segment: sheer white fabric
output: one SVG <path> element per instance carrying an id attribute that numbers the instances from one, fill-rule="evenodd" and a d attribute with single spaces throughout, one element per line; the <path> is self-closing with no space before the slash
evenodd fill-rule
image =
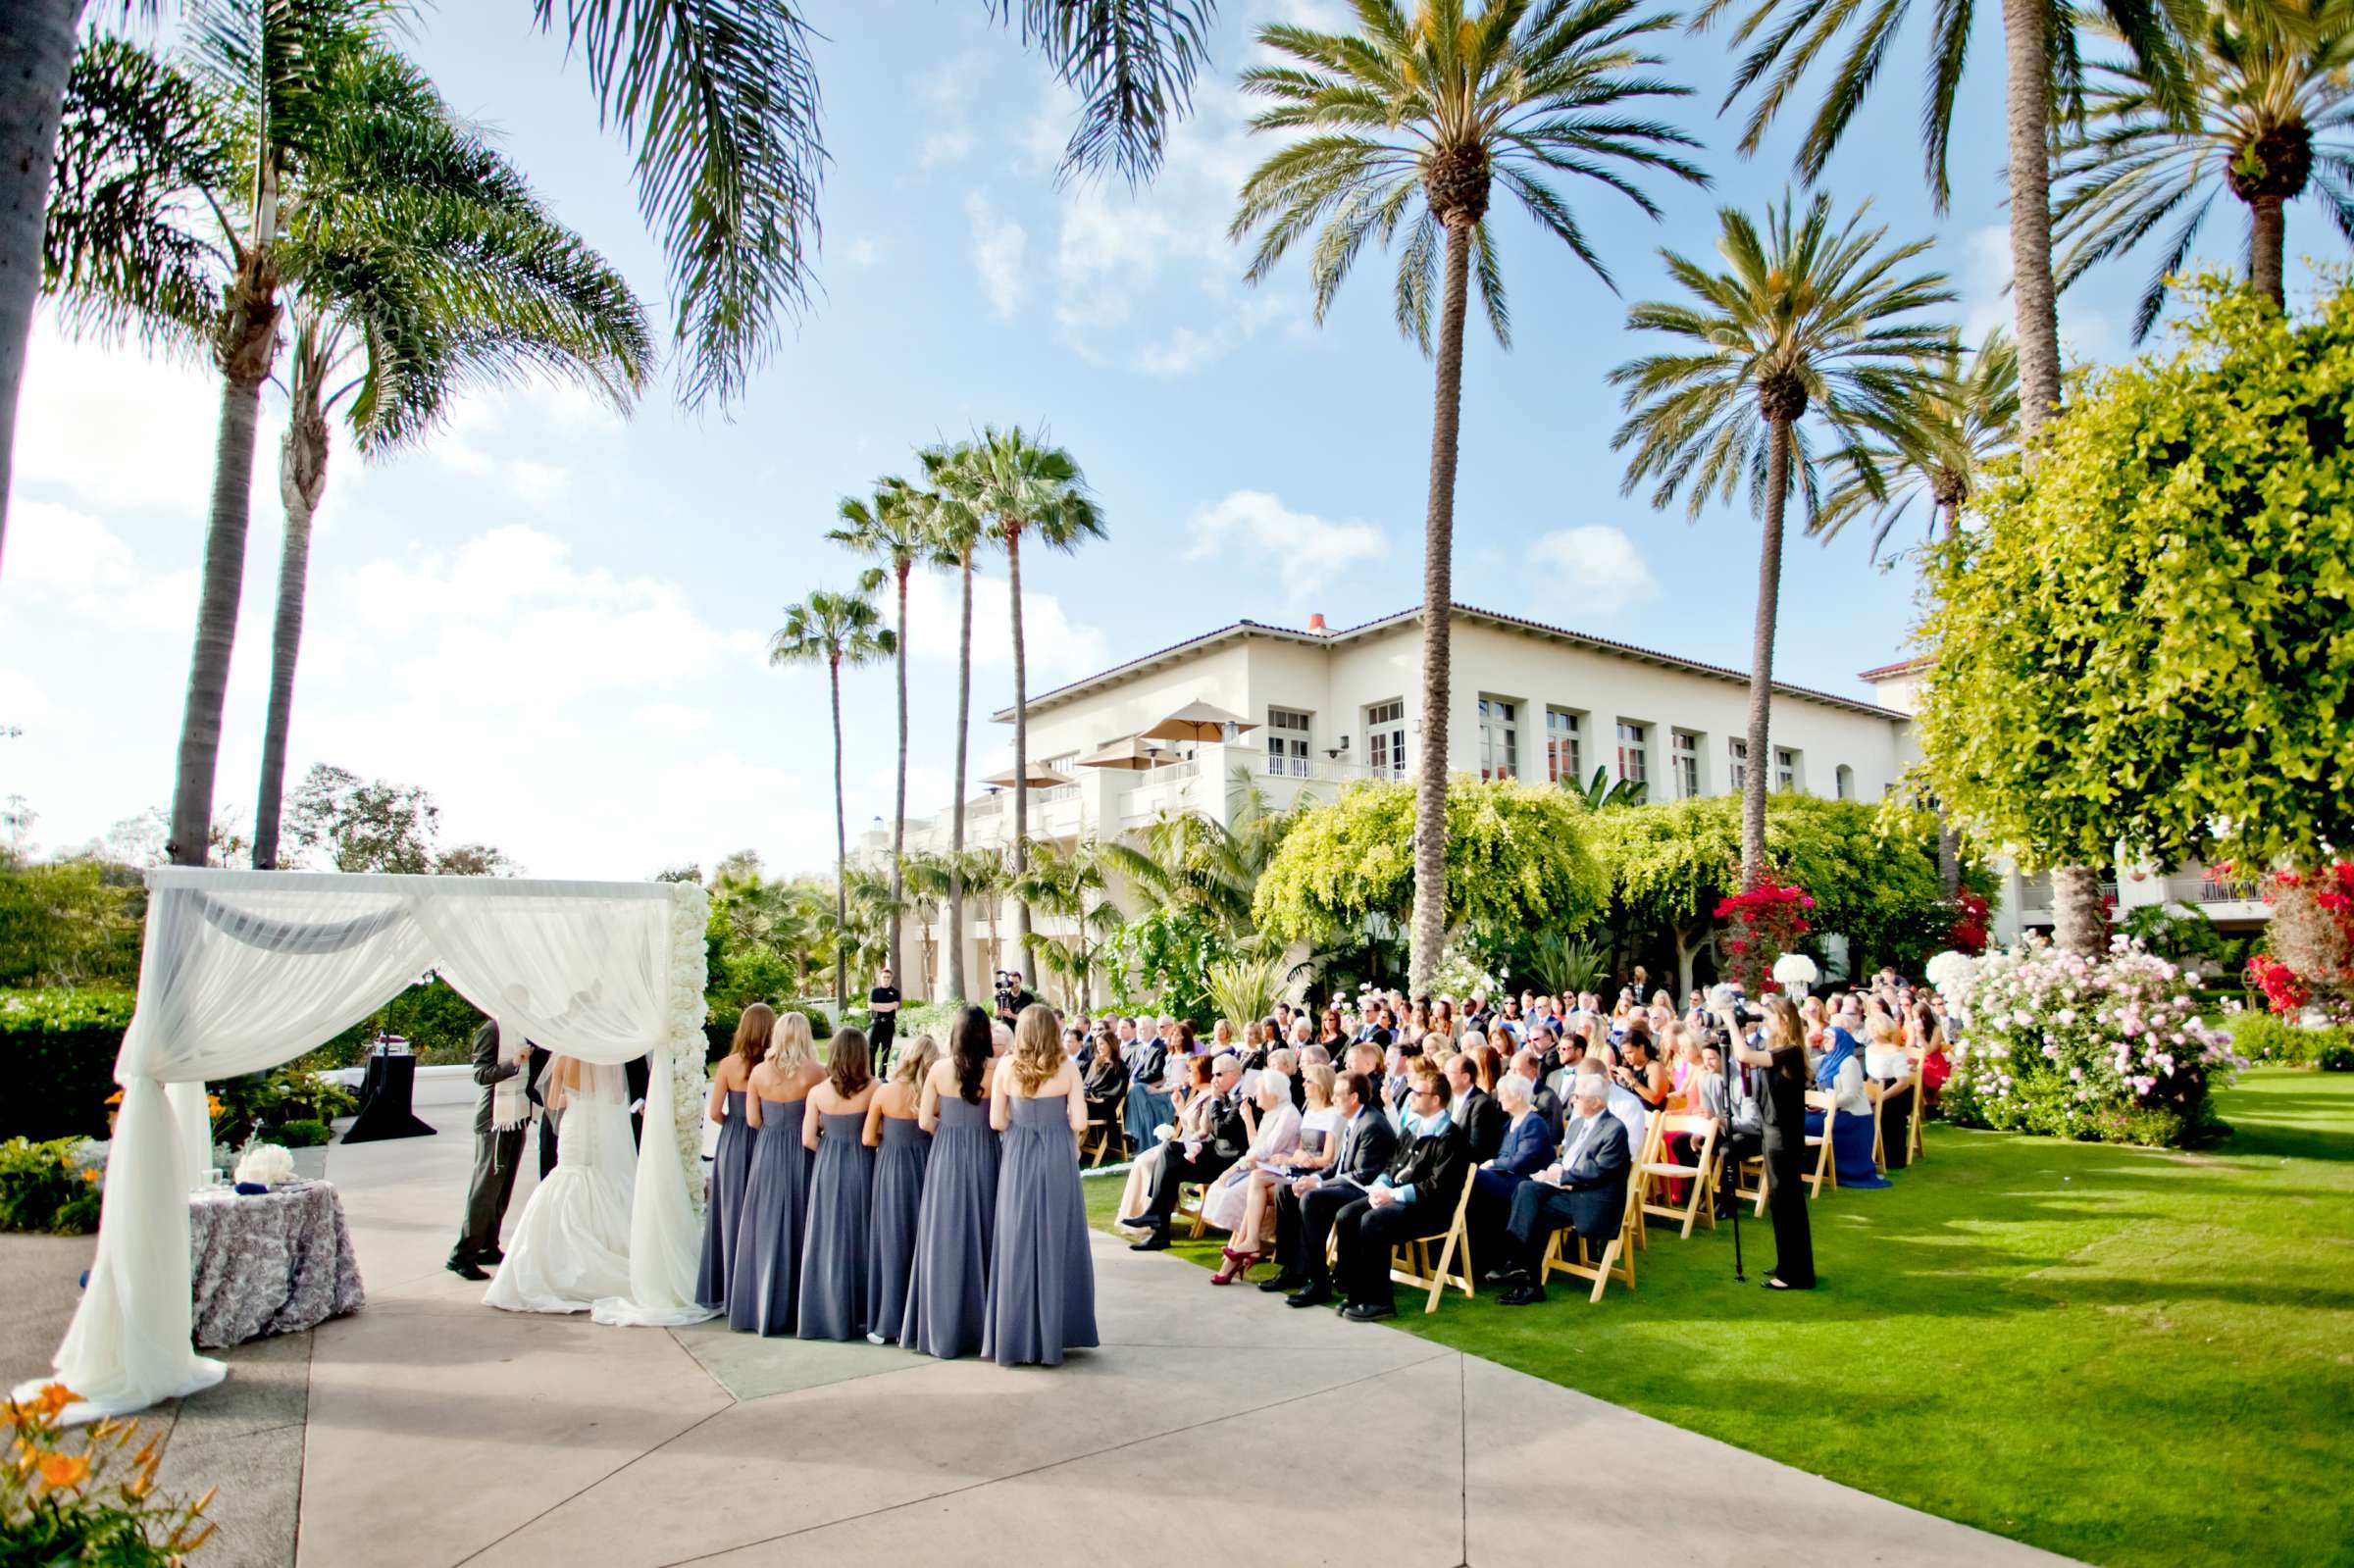
<path id="1" fill-rule="evenodd" d="M 96 1259 L 84 1297 L 56 1358 L 56 1378 L 81 1396 L 72 1419 L 126 1412 L 217 1384 L 227 1369 L 191 1349 L 186 1193 L 210 1160 L 203 1082 L 272 1068 L 335 1036 L 434 970 L 471 1001 L 553 1051 L 607 1065 L 648 1054 L 647 1148 L 670 1156 L 639 1160 L 631 1210 L 630 1295 L 599 1304 L 599 1322 L 679 1324 L 709 1315 L 692 1301 L 698 1239 L 686 1168 L 673 1140 L 672 1049 L 701 1050 L 703 893 L 693 885 L 516 882 L 491 879 L 259 873 L 166 867 L 152 872 L 138 1004 L 115 1069 L 124 1093 L 107 1172 Z"/>

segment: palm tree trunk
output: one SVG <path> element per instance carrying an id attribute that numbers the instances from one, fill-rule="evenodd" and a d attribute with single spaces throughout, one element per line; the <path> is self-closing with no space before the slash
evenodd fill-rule
<path id="1" fill-rule="evenodd" d="M 282 795 L 293 686 L 303 627 L 312 523 L 324 486 L 329 446 L 325 416 L 318 405 L 316 382 L 305 381 L 306 396 L 298 397 L 281 447 L 281 492 L 284 510 L 284 535 L 273 636 L 272 671 L 257 805 L 252 864 L 260 870 L 277 869 Z"/>
<path id="2" fill-rule="evenodd" d="M 1004 530 L 1008 559 L 1014 676 L 1015 747 L 1014 819 L 1012 875 L 1017 884 L 1027 869 L 1027 761 L 1026 668 L 1019 557 L 1019 524 L 1008 524 Z M 1024 986 L 1035 992 L 1038 972 L 1030 944 L 1033 929 L 1032 911 L 1027 898 L 1016 896 L 1016 944 Z"/>
<path id="3" fill-rule="evenodd" d="M 213 797 L 223 712 L 241 594 L 241 579 L 250 519 L 250 501 L 261 379 L 224 377 L 211 506 L 202 570 L 198 618 L 179 745 L 169 851 L 173 864 L 201 866 L 207 863 L 213 815 Z"/>
<path id="4" fill-rule="evenodd" d="M 1766 807 L 1773 765 L 1769 737 L 1772 658 L 1778 613 L 1778 588 L 1781 572 L 1785 509 L 1791 475 L 1793 435 L 1789 421 L 1776 419 L 1770 425 L 1766 496 L 1760 559 L 1758 599 L 1753 638 L 1742 808 L 1741 882 L 1744 892 L 1755 889 L 1766 878 Z"/>
<path id="5" fill-rule="evenodd" d="M 961 590 L 958 688 L 948 902 L 948 998 L 961 1001 L 969 994 L 965 987 L 963 856 L 965 841 L 965 797 L 971 678 L 972 615 L 972 551 L 968 548 L 961 553 L 959 564 Z"/>
<path id="6" fill-rule="evenodd" d="M 2276 193 L 2256 196 L 2251 203 L 2250 280 L 2255 289 L 2277 309 L 2284 309 L 2284 209 L 2282 196 Z"/>
<path id="7" fill-rule="evenodd" d="M 1454 496 L 1459 443 L 1462 351 L 1472 222 L 1459 213 L 1448 226 L 1427 503 L 1424 575 L 1420 757 L 1416 789 L 1413 905 L 1408 992 L 1413 998 L 1426 995 L 1444 945 L 1446 927 L 1446 821 L 1451 685 L 1452 538 Z"/>
<path id="8" fill-rule="evenodd" d="M 43 228 L 64 92 L 74 55 L 83 0 L 10 0 L 0 8 L 0 543 L 4 543 L 12 466 L 14 427 L 40 280 Z"/>
<path id="9" fill-rule="evenodd" d="M 843 733 L 840 695 L 840 661 L 838 657 L 829 661 L 834 747 L 834 789 L 837 807 L 837 850 L 835 963 L 836 977 L 835 1000 L 838 1025 L 846 1004 L 846 820 L 843 779 Z"/>
<path id="10" fill-rule="evenodd" d="M 2107 944 L 2107 917 L 2098 870 L 2090 866 L 2069 865 L 2056 868 L 2051 875 L 2054 905 L 2054 945 L 2064 951 L 2091 955 L 2104 951 Z"/>
<path id="11" fill-rule="evenodd" d="M 897 753 L 891 882 L 892 912 L 890 929 L 889 959 L 896 984 L 903 984 L 902 944 L 903 854 L 908 748 L 907 664 L 907 587 L 909 564 L 897 563 L 897 633 L 896 650 L 897 720 Z"/>
<path id="12" fill-rule="evenodd" d="M 2007 85 L 2008 182 L 2022 436 L 2030 436 L 2059 410 L 2061 387 L 2051 232 L 2049 155 L 2050 112 L 2049 0 L 2003 0 Z"/>

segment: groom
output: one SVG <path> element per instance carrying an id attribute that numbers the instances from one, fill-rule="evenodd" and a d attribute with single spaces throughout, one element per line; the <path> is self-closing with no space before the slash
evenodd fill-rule
<path id="1" fill-rule="evenodd" d="M 475 1125 L 475 1159 L 470 1181 L 463 1231 L 444 1267 L 465 1279 L 480 1282 L 490 1277 L 481 1265 L 504 1261 L 498 1240 L 530 1121 L 530 1109 L 544 1053 L 529 1046 L 512 1060 L 501 1061 L 500 1031 L 495 1021 L 486 1021 L 474 1037 L 472 1052 L 473 1077 L 482 1089 Z M 501 1086 L 521 1074 L 526 1075 L 525 1098 L 509 1091 L 510 1105 L 520 1100 L 523 1115 L 516 1120 L 511 1107 L 502 1128 L 494 1111 Z"/>

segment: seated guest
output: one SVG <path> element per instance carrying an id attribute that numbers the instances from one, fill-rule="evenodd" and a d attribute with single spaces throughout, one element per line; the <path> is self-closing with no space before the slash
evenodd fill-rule
<path id="1" fill-rule="evenodd" d="M 1952 1064 L 1944 1043 L 1945 1031 L 1935 1003 L 1925 997 L 1915 1000 L 1907 1015 L 1907 1048 L 1920 1066 L 1922 1097 L 1920 1112 L 1924 1115 L 1936 1108 L 1940 1090 L 1951 1075 Z"/>
<path id="2" fill-rule="evenodd" d="M 1345 1300 L 1342 1315 L 1352 1321 L 1368 1322 L 1397 1315 L 1390 1267 L 1393 1247 L 1398 1241 L 1444 1230 L 1450 1225 L 1469 1172 L 1465 1134 L 1450 1117 L 1448 1080 L 1426 1059 L 1411 1070 L 1408 1096 L 1400 1117 L 1401 1143 L 1385 1170 L 1364 1192 L 1342 1207 L 1333 1219 L 1337 1279 Z M 1315 1305 L 1312 1291 L 1305 1290 L 1288 1298 L 1293 1306 Z"/>
<path id="3" fill-rule="evenodd" d="M 1544 1300 L 1546 1293 L 1538 1276 L 1549 1236 L 1564 1226 L 1598 1248 L 1617 1236 L 1623 1219 L 1632 1155 L 1623 1124 L 1605 1112 L 1606 1088 L 1601 1074 L 1580 1074 L 1560 1162 L 1538 1172 L 1512 1194 L 1504 1245 L 1510 1286 L 1499 1302 L 1516 1307 Z"/>
<path id="4" fill-rule="evenodd" d="M 1187 1182 L 1208 1182 L 1244 1156 L 1251 1142 L 1251 1124 L 1240 1093 L 1241 1068 L 1233 1055 L 1221 1055 L 1212 1062 L 1210 1086 L 1195 1102 L 1203 1107 L 1189 1138 L 1172 1141 L 1159 1152 L 1155 1167 L 1149 1175 L 1142 1223 L 1148 1234 L 1131 1250 L 1161 1250 L 1169 1245 L 1170 1217 L 1175 1208 L 1181 1187 Z"/>
<path id="5" fill-rule="evenodd" d="M 1507 1118 L 1494 1096 L 1479 1087 L 1470 1056 L 1459 1052 L 1446 1059 L 1445 1073 L 1449 1087 L 1450 1116 L 1463 1131 L 1468 1156 L 1476 1165 L 1494 1157 L 1503 1140 Z"/>
<path id="6" fill-rule="evenodd" d="M 1150 1149 L 1154 1140 L 1153 1128 L 1175 1120 L 1176 1106 L 1169 1081 L 1175 1056 L 1176 1019 L 1164 1015 L 1158 1019 L 1154 1037 L 1139 1044 L 1131 1060 L 1130 1087 L 1123 1125 L 1132 1150 Z"/>
<path id="7" fill-rule="evenodd" d="M 1273 1075 L 1282 1079 L 1288 1098 L 1296 1111 L 1305 1109 L 1305 1085 L 1300 1075 L 1300 1062 L 1297 1053 L 1289 1047 L 1278 1046 L 1268 1051 L 1261 1075 Z"/>
<path id="8" fill-rule="evenodd" d="M 1888 1171 L 1905 1167 L 1909 1162 L 1910 1126 L 1915 1109 L 1916 1087 L 1907 1082 L 1916 1064 L 1903 1046 L 1900 1028 L 1893 1017 L 1883 1014 L 1868 1022 L 1864 1069 L 1879 1107 L 1883 1163 Z"/>
<path id="9" fill-rule="evenodd" d="M 1520 1078 L 1528 1087 L 1531 1109 L 1544 1122 L 1555 1140 L 1559 1140 L 1563 1114 L 1561 1101 L 1557 1090 L 1544 1076 L 1544 1057 L 1534 1046 L 1524 1047 L 1511 1058 L 1511 1068 L 1507 1076 Z"/>
<path id="10" fill-rule="evenodd" d="M 1557 1144 L 1552 1128 L 1534 1108 L 1532 1096 L 1536 1086 L 1517 1072 L 1507 1075 L 1500 1083 L 1496 1098 L 1509 1120 L 1505 1136 L 1496 1154 L 1474 1171 L 1472 1194 L 1467 1213 L 1473 1258 L 1493 1259 L 1509 1214 L 1511 1195 L 1519 1186 L 1552 1160 Z M 1488 1282 L 1494 1283 L 1502 1267 L 1493 1267 Z"/>
<path id="11" fill-rule="evenodd" d="M 1118 1105 L 1127 1085 L 1127 1076 L 1120 1059 L 1117 1042 L 1111 1035 L 1100 1034 L 1095 1038 L 1091 1057 L 1081 1083 L 1090 1121 L 1106 1120 Z"/>
<path id="12" fill-rule="evenodd" d="M 1669 1083 L 1666 1109 L 1682 1112 L 1697 1112 L 1700 1108 L 1698 1084 L 1701 1077 L 1702 1044 L 1698 1033 L 1680 1020 L 1669 1022 L 1660 1036 L 1667 1060 Z"/>
<path id="13" fill-rule="evenodd" d="M 1640 1099 L 1648 1113 L 1663 1108 L 1669 1091 L 1669 1080 L 1664 1066 L 1659 1061 L 1656 1046 L 1647 1021 L 1639 1017 L 1632 1022 L 1619 1050 L 1620 1070 L 1610 1077 Z"/>
<path id="14" fill-rule="evenodd" d="M 1341 1011 L 1335 1007 L 1326 1007 L 1321 1016 L 1315 1040 L 1326 1047 L 1328 1051 L 1338 1053 L 1350 1038 L 1343 1028 Z"/>
<path id="15" fill-rule="evenodd" d="M 1843 1025 L 1834 1023 L 1824 1029 L 1824 1052 L 1815 1068 L 1814 1087 L 1832 1095 L 1836 1111 L 1831 1128 L 1832 1154 L 1840 1188 L 1878 1189 L 1891 1185 L 1879 1174 L 1872 1155 L 1873 1138 L 1871 1103 L 1866 1089 L 1861 1052 L 1854 1036 Z M 1820 1137 L 1826 1113 L 1809 1109 L 1806 1129 L 1808 1137 Z"/>
<path id="16" fill-rule="evenodd" d="M 1223 1263 L 1210 1282 L 1223 1287 L 1272 1249 L 1272 1237 L 1261 1238 L 1257 1225 L 1264 1202 L 1254 1207 L 1251 1200 L 1252 1184 L 1259 1173 L 1275 1167 L 1299 1146 L 1302 1123 L 1300 1112 L 1291 1102 L 1288 1077 L 1270 1068 L 1258 1074 L 1254 1097 L 1245 1114 L 1256 1110 L 1251 1140 L 1244 1154 L 1204 1189 L 1202 1212 L 1207 1224 L 1231 1233 Z"/>
<path id="17" fill-rule="evenodd" d="M 1145 1208 L 1169 1144 L 1202 1137 L 1214 1106 L 1214 1096 L 1209 1093 L 1213 1061 L 1204 1057 L 1187 1057 L 1173 1060 L 1173 1076 L 1177 1081 L 1169 1120 L 1157 1124 L 1142 1143 L 1133 1146 L 1133 1156 L 1114 1224 L 1132 1228 L 1146 1225 Z"/>
<path id="18" fill-rule="evenodd" d="M 1327 1253 L 1333 1223 L 1341 1209 L 1363 1194 L 1389 1164 L 1398 1137 L 1379 1107 L 1374 1078 L 1359 1070 L 1337 1080 L 1335 1106 L 1342 1117 L 1336 1152 L 1326 1164 L 1276 1189 L 1277 1277 L 1258 1286 L 1262 1291 L 1307 1296 L 1301 1306 L 1332 1298 Z"/>

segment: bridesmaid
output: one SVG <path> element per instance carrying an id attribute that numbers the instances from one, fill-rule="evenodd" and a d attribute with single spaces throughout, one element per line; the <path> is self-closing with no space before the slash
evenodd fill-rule
<path id="1" fill-rule="evenodd" d="M 875 1152 L 865 1279 L 871 1318 L 867 1339 L 880 1345 L 900 1338 L 916 1227 L 933 1135 L 918 1122 L 923 1082 L 939 1058 L 938 1043 L 926 1033 L 898 1053 L 890 1068 L 890 1080 L 873 1095 L 864 1124 L 863 1143 Z"/>
<path id="2" fill-rule="evenodd" d="M 993 1129 L 988 1087 L 994 1067 L 994 1028 L 988 1013 L 976 1006 L 965 1006 L 951 1028 L 948 1057 L 931 1069 L 923 1083 L 918 1121 L 934 1138 L 917 1223 L 900 1338 L 903 1348 L 951 1359 L 981 1349 L 987 1313 L 987 1283 L 999 1170 L 999 1135 Z"/>
<path id="3" fill-rule="evenodd" d="M 1051 1008 L 1034 1002 L 1017 1019 L 1013 1051 L 997 1068 L 991 1118 L 1004 1138 L 983 1349 L 1000 1365 L 1060 1364 L 1067 1349 L 1097 1347 L 1092 1256 L 1077 1163 L 1077 1139 L 1087 1121 L 1080 1072 L 1061 1047 L 1059 1022 Z"/>
<path id="4" fill-rule="evenodd" d="M 749 1172 L 732 1258 L 727 1302 L 730 1328 L 768 1337 L 789 1336 L 794 1332 L 810 1158 L 801 1138 L 804 1097 L 825 1073 L 815 1064 L 809 1020 L 799 1012 L 788 1012 L 777 1021 L 765 1060 L 749 1073 L 744 1117 L 753 1135 Z"/>
<path id="5" fill-rule="evenodd" d="M 873 1158 L 860 1137 L 874 1089 L 867 1039 L 861 1031 L 846 1027 L 836 1032 L 827 1051 L 827 1077 L 807 1093 L 801 1142 L 817 1154 L 811 1175 L 799 1291 L 797 1334 L 800 1339 L 848 1340 L 865 1335 L 870 1315 L 865 1271 Z"/>
<path id="6" fill-rule="evenodd" d="M 750 1164 L 751 1137 L 746 1121 L 745 1097 L 750 1073 L 767 1054 L 777 1016 L 767 1004 L 753 1003 L 742 1010 L 731 1052 L 716 1070 L 707 1108 L 708 1119 L 722 1124 L 707 1189 L 706 1230 L 698 1273 L 696 1298 L 703 1307 L 725 1306 L 732 1259 Z"/>

